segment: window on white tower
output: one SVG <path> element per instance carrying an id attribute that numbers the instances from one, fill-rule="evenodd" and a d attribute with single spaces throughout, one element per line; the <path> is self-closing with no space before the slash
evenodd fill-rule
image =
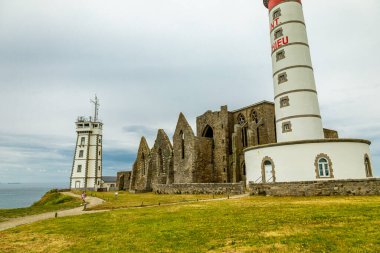
<path id="1" fill-rule="evenodd" d="M 287 96 L 285 97 L 280 98 L 280 108 L 286 107 L 290 105 L 289 102 L 289 97 Z"/>
<path id="2" fill-rule="evenodd" d="M 273 19 L 279 18 L 281 15 L 281 9 L 276 9 L 273 13 Z"/>
<path id="3" fill-rule="evenodd" d="M 81 137 L 81 140 L 80 145 L 84 145 L 85 143 L 85 137 Z"/>
<path id="4" fill-rule="evenodd" d="M 320 158 L 318 161 L 318 167 L 319 173 L 319 177 L 330 177 L 330 170 L 328 160 L 324 158 Z"/>
<path id="5" fill-rule="evenodd" d="M 277 29 L 274 33 L 274 38 L 277 39 L 283 36 L 283 30 L 284 29 L 281 28 Z"/>
<path id="6" fill-rule="evenodd" d="M 279 61 L 286 58 L 285 55 L 285 51 L 283 50 L 279 51 L 276 53 L 276 61 Z"/>
<path id="7" fill-rule="evenodd" d="M 280 84 L 288 81 L 287 77 L 287 73 L 285 72 L 278 75 L 278 84 Z"/>
<path id="8" fill-rule="evenodd" d="M 292 132 L 292 126 L 290 121 L 286 122 L 283 122 L 282 127 L 282 131 L 283 133 Z"/>
<path id="9" fill-rule="evenodd" d="M 84 153 L 83 149 L 82 151 L 81 149 L 79 152 L 79 158 L 82 158 Z"/>
<path id="10" fill-rule="evenodd" d="M 77 172 L 81 172 L 82 170 L 82 165 L 78 165 L 77 168 Z"/>

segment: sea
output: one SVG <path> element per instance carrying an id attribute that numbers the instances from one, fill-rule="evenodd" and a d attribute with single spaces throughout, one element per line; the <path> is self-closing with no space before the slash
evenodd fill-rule
<path id="1" fill-rule="evenodd" d="M 35 202 L 39 200 L 46 192 L 52 189 L 64 189 L 69 187 L 69 185 L 64 183 L 0 183 L 0 209 L 19 208 L 23 207 L 27 207 L 31 205 Z"/>

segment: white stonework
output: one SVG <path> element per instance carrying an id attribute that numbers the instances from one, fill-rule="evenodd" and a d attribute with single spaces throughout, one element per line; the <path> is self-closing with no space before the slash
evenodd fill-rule
<path id="1" fill-rule="evenodd" d="M 90 189 L 95 189 L 101 186 L 100 185 L 102 176 L 102 128 L 103 124 L 98 121 L 93 121 L 80 117 L 76 123 L 77 137 L 75 153 L 72 170 L 71 179 L 71 188 Z"/>
<path id="2" fill-rule="evenodd" d="M 323 139 L 323 130 L 313 72 L 305 24 L 303 15 L 302 6 L 298 1 L 285 1 L 272 9 L 269 13 L 270 21 L 272 53 L 273 81 L 275 96 L 277 127 L 277 138 L 278 142 L 303 140 L 306 139 Z M 283 95 L 289 96 L 289 106 L 280 108 L 280 100 Z M 288 132 L 281 131 L 283 123 L 291 121 L 292 130 Z M 284 50 L 285 58 L 277 60 L 277 52 Z M 279 82 L 279 77 L 285 73 L 287 81 Z M 281 15 L 276 17 L 272 14 L 277 11 L 281 11 Z M 280 36 L 275 36 L 277 32 L 281 32 Z"/>
<path id="3" fill-rule="evenodd" d="M 246 154 L 247 180 L 249 182 L 261 183 L 265 177 L 265 182 L 285 182 L 302 181 L 348 179 L 362 179 L 367 177 L 365 160 L 367 156 L 370 160 L 369 142 L 358 140 L 327 140 L 304 142 L 279 143 L 256 148 L 254 147 L 247 149 Z M 331 163 L 329 177 L 320 177 L 316 170 L 316 166 L 317 158 L 321 158 L 325 156 Z M 272 167 L 269 171 L 264 177 L 265 163 L 266 161 L 270 161 Z"/>
<path id="4" fill-rule="evenodd" d="M 98 101 L 95 97 L 95 117 L 91 118 L 79 117 L 76 123 L 76 127 L 77 137 L 72 169 L 70 180 L 70 189 L 90 189 L 95 190 L 101 187 L 102 179 L 102 133 L 103 123 L 97 119 Z"/>
<path id="5" fill-rule="evenodd" d="M 277 143 L 252 147 L 245 149 L 245 158 L 247 177 L 247 182 L 260 183 L 307 181 L 322 180 L 361 179 L 373 177 L 371 165 L 370 142 L 365 140 L 343 139 L 324 139 L 324 135 L 311 59 L 303 13 L 301 0 L 264 0 L 264 5 L 269 8 L 272 50 L 273 79 L 277 137 Z"/>

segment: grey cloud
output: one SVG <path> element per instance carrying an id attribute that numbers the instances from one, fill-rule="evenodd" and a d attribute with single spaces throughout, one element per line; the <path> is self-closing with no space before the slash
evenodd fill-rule
<path id="1" fill-rule="evenodd" d="M 27 168 L 45 170 L 54 167 L 63 172 L 70 165 L 76 133 L 74 123 L 77 116 L 92 114 L 92 108 L 88 101 L 96 92 L 101 100 L 100 115 L 104 122 L 104 152 L 115 152 L 116 156 L 108 156 L 107 166 L 111 169 L 130 167 L 142 134 L 152 146 L 158 128 L 164 128 L 171 138 L 179 112 L 183 112 L 194 128 L 195 117 L 210 109 L 218 110 L 221 105 L 228 105 L 231 110 L 262 100 L 272 100 L 273 92 L 267 13 L 261 1 L 193 0 L 175 1 L 137 0 L 94 0 L 90 2 L 70 0 L 46 0 L 24 1 L 2 0 L 0 11 L 0 113 L 2 121 L 0 125 L 0 146 L 4 159 L 0 164 L 3 169 L 21 169 L 20 164 L 28 164 Z M 368 0 L 365 5 L 355 0 L 345 1 L 344 7 L 339 1 L 322 0 L 303 3 L 324 125 L 337 130 L 345 137 L 365 138 L 373 140 L 372 149 L 376 167 L 380 169 L 378 134 L 380 115 L 376 109 L 377 97 L 379 93 L 378 71 L 380 52 L 375 50 L 379 36 L 375 31 L 380 19 L 376 12 L 380 7 L 380 1 Z M 19 156 L 32 157 L 35 153 L 35 159 L 18 162 Z M 48 177 L 55 177 L 53 171 Z"/>

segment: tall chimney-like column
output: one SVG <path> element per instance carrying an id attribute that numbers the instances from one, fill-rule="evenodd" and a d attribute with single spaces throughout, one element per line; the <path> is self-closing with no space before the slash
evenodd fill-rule
<path id="1" fill-rule="evenodd" d="M 270 29 L 272 56 L 274 94 L 277 134 L 277 141 L 282 142 L 324 138 L 322 123 L 310 53 L 303 13 L 301 0 L 264 0 L 264 4 L 269 10 Z"/>

